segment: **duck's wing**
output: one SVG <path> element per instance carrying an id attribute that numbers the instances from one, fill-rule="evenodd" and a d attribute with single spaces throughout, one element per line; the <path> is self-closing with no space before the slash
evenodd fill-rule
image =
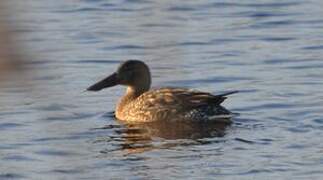
<path id="1" fill-rule="evenodd" d="M 214 106 L 218 106 L 226 99 L 228 95 L 236 93 L 236 91 L 232 92 L 224 93 L 225 94 L 214 95 L 210 93 L 198 91 L 187 91 L 183 90 L 183 91 L 176 95 L 176 96 L 182 100 L 184 104 L 188 104 L 186 105 L 194 108 L 202 106 L 208 106 L 212 105 Z"/>
<path id="2" fill-rule="evenodd" d="M 182 109 L 189 109 L 198 107 L 202 106 L 211 105 L 216 106 L 221 104 L 226 98 L 226 96 L 237 92 L 236 91 L 217 95 L 215 95 L 205 92 L 191 90 L 183 88 L 160 88 L 162 89 L 152 90 L 145 93 L 141 96 L 142 102 L 146 102 L 145 105 L 146 106 L 154 107 L 159 106 L 160 108 L 164 107 Z"/>

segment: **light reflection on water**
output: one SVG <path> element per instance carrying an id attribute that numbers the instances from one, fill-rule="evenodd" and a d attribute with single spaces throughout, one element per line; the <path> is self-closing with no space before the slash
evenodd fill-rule
<path id="1" fill-rule="evenodd" d="M 114 2 L 81 0 L 65 1 L 10 1 L 12 12 L 19 12 L 9 18 L 17 24 L 12 31 L 19 34 L 15 39 L 26 47 L 33 57 L 25 66 L 33 72 L 29 74 L 31 86 L 12 87 L 1 91 L 0 132 L 0 178 L 59 179 L 77 179 L 81 178 L 102 179 L 117 177 L 151 178 L 166 177 L 178 178 L 197 177 L 229 179 L 246 179 L 267 177 L 317 179 L 323 176 L 321 139 L 323 126 L 322 113 L 322 47 L 323 37 L 321 31 L 323 27 L 321 1 L 290 1 L 282 2 L 273 0 L 236 2 L 208 1 L 134 1 L 130 0 Z M 116 87 L 95 94 L 84 92 L 88 85 L 109 74 L 125 59 L 143 59 L 151 68 L 154 86 L 183 86 L 215 93 L 228 90 L 240 90 L 239 94 L 232 96 L 224 103 L 227 108 L 240 114 L 229 127 L 198 127 L 172 126 L 142 127 L 126 126 L 115 120 L 110 112 L 114 110 L 115 103 L 124 91 L 124 87 Z"/>

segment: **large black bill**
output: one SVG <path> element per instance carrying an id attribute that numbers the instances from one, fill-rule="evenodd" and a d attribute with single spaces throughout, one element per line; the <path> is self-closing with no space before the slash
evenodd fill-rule
<path id="1" fill-rule="evenodd" d="M 109 77 L 108 77 L 96 83 L 88 88 L 86 89 L 89 91 L 99 91 L 105 88 L 111 87 L 119 84 L 119 80 L 116 73 L 111 74 Z"/>

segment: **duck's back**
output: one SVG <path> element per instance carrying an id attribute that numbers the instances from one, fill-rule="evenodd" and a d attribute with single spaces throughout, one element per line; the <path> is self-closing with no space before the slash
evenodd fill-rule
<path id="1" fill-rule="evenodd" d="M 230 112 L 221 106 L 219 105 L 226 99 L 226 95 L 234 93 L 233 92 L 220 95 L 213 95 L 209 93 L 191 90 L 183 88 L 162 88 L 160 89 L 154 89 L 146 92 L 127 104 L 123 109 L 123 112 L 118 114 L 122 114 L 122 120 L 128 121 L 139 122 L 164 121 L 206 121 L 216 119 L 216 117 L 221 117 L 230 115 Z"/>

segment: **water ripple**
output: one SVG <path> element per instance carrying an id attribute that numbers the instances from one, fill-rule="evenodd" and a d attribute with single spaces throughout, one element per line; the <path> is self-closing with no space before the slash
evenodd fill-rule
<path id="1" fill-rule="evenodd" d="M 19 127 L 25 126 L 26 125 L 15 123 L 0 123 L 0 130 L 6 130 Z"/>
<path id="2" fill-rule="evenodd" d="M 72 62 L 83 64 L 118 64 L 122 61 L 118 60 L 104 60 L 94 59 L 92 60 L 80 60 L 74 61 Z"/>
<path id="3" fill-rule="evenodd" d="M 1 179 L 21 179 L 26 178 L 26 177 L 20 174 L 12 173 L 1 173 L 0 176 Z"/>
<path id="4" fill-rule="evenodd" d="M 137 45 L 122 45 L 118 46 L 108 47 L 101 48 L 104 50 L 139 50 L 148 48 L 148 47 Z"/>
<path id="5" fill-rule="evenodd" d="M 33 152 L 38 155 L 54 156 L 75 156 L 79 155 L 78 153 L 74 152 L 59 150 L 50 149 L 50 150 L 49 149 L 45 150 L 44 150 Z"/>
<path id="6" fill-rule="evenodd" d="M 216 2 L 218 3 L 213 3 L 212 6 L 221 8 L 226 7 L 237 7 L 254 8 L 276 8 L 285 7 L 294 6 L 302 4 L 302 2 L 277 2 L 277 3 L 272 2 L 268 2 L 262 3 L 264 2 L 254 3 L 241 3 L 223 2 Z"/>
<path id="7" fill-rule="evenodd" d="M 302 48 L 302 49 L 307 50 L 322 50 L 323 49 L 323 45 L 317 45 L 313 46 L 307 46 Z"/>

